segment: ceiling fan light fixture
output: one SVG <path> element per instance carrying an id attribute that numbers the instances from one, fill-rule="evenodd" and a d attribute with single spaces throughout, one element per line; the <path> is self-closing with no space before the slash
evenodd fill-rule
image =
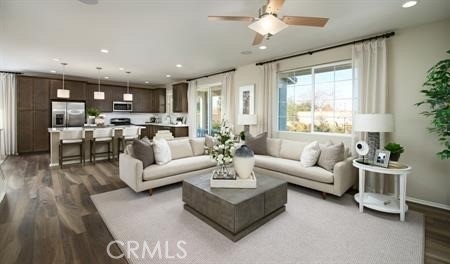
<path id="1" fill-rule="evenodd" d="M 268 14 L 263 16 L 259 19 L 253 23 L 248 26 L 251 29 L 262 35 L 266 35 L 269 33 L 273 35 L 277 34 L 279 32 L 287 27 L 288 27 L 288 25 L 273 15 L 272 14 Z"/>
<path id="2" fill-rule="evenodd" d="M 418 4 L 418 0 L 403 0 L 402 2 L 402 6 L 403 8 L 407 8 L 412 7 Z"/>

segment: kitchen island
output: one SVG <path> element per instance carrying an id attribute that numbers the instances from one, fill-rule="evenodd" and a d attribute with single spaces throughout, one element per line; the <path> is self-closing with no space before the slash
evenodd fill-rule
<path id="1" fill-rule="evenodd" d="M 109 128 L 113 128 L 113 156 L 118 156 L 118 143 L 119 139 L 122 135 L 123 129 L 130 127 L 137 127 L 140 135 L 143 128 L 145 130 L 145 126 L 128 125 L 122 126 L 111 126 L 97 127 L 93 126 L 79 127 L 50 128 L 48 128 L 48 132 L 50 135 L 50 167 L 59 166 L 59 155 L 60 133 L 62 131 L 76 131 L 83 130 L 84 134 L 85 154 L 85 161 L 89 162 L 90 155 L 89 148 L 89 142 L 93 135 L 93 131 L 96 129 Z M 75 155 L 79 154 L 79 150 L 78 146 L 68 145 L 64 147 L 64 156 L 68 156 Z M 104 152 L 107 150 L 107 146 L 104 144 L 97 144 L 96 147 L 96 152 Z M 64 162 L 67 164 L 70 163 L 75 163 L 80 162 L 77 160 Z M 102 157 L 97 160 L 106 159 L 106 157 Z"/>
<path id="2" fill-rule="evenodd" d="M 189 135 L 189 126 L 186 124 L 180 124 L 160 123 L 153 123 L 147 122 L 143 124 L 139 124 L 139 126 L 144 126 L 146 129 L 146 131 L 142 133 L 150 139 L 152 139 L 159 130 L 167 130 L 171 132 L 174 137 L 188 137 Z"/>

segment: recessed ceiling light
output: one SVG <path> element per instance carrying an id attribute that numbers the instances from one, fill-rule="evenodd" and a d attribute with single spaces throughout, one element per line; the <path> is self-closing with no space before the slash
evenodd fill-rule
<path id="1" fill-rule="evenodd" d="M 52 70 L 49 72 L 53 73 L 56 73 L 56 70 Z"/>
<path id="2" fill-rule="evenodd" d="M 61 61 L 57 58 L 53 58 L 54 61 L 58 62 Z"/>
<path id="3" fill-rule="evenodd" d="M 419 0 L 403 0 L 402 3 L 402 7 L 405 8 L 413 7 L 413 6 L 417 5 L 418 1 Z"/>
<path id="4" fill-rule="evenodd" d="M 176 64 L 176 67 L 179 68 L 184 67 L 180 64 Z"/>
<path id="5" fill-rule="evenodd" d="M 267 46 L 261 45 L 263 46 L 259 46 L 260 51 L 261 50 L 263 50 L 267 49 Z"/>
<path id="6" fill-rule="evenodd" d="M 100 52 L 105 53 L 109 53 L 109 50 L 105 49 L 101 49 Z"/>
<path id="7" fill-rule="evenodd" d="M 149 84 L 149 81 L 145 81 L 145 84 Z"/>
<path id="8" fill-rule="evenodd" d="M 167 73 L 166 78 L 170 78 L 171 76 L 172 75 L 168 74 Z"/>
<path id="9" fill-rule="evenodd" d="M 104 79 L 109 79 L 109 77 L 107 76 L 105 76 Z"/>
<path id="10" fill-rule="evenodd" d="M 120 66 L 119 70 L 122 71 L 125 69 L 121 67 Z"/>

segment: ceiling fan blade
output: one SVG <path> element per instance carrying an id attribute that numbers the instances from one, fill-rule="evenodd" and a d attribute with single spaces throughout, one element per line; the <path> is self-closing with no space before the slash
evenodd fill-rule
<path id="1" fill-rule="evenodd" d="M 282 19 L 283 22 L 289 25 L 311 26 L 316 27 L 324 27 L 326 23 L 327 23 L 329 19 L 328 18 L 314 17 L 294 16 L 284 16 Z"/>
<path id="2" fill-rule="evenodd" d="M 263 39 L 264 39 L 264 35 L 262 35 L 258 33 L 256 33 L 254 40 L 252 45 L 254 46 L 256 45 L 260 45 L 258 44 L 262 43 Z"/>
<path id="3" fill-rule="evenodd" d="M 208 16 L 208 20 L 211 21 L 242 21 L 251 22 L 255 20 L 255 18 L 254 17 L 246 16 Z"/>
<path id="4" fill-rule="evenodd" d="M 277 14 L 279 12 L 285 1 L 286 0 L 269 0 L 269 1 L 266 7 L 265 13 L 272 13 Z"/>

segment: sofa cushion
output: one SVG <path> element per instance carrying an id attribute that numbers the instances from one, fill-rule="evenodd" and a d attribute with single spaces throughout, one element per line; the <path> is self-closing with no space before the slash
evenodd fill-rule
<path id="1" fill-rule="evenodd" d="M 211 152 L 213 148 L 217 143 L 217 141 L 214 137 L 207 135 L 205 135 L 205 141 L 206 151 L 204 152 L 208 153 L 206 154 L 211 153 Z"/>
<path id="2" fill-rule="evenodd" d="M 303 142 L 299 141 L 287 140 L 283 139 L 282 141 L 281 139 L 280 156 L 282 158 L 289 159 L 293 160 L 300 161 L 301 154 L 303 150 L 303 148 L 310 142 Z"/>
<path id="3" fill-rule="evenodd" d="M 274 157 L 279 157 L 280 155 L 281 139 L 275 138 L 267 138 L 267 154 Z"/>
<path id="4" fill-rule="evenodd" d="M 143 180 L 152 180 L 171 176 L 189 172 L 199 170 L 210 168 L 216 166 L 216 162 L 213 161 L 210 157 L 206 155 L 197 156 L 180 159 L 174 160 L 162 165 L 153 164 L 144 169 L 143 174 Z"/>
<path id="5" fill-rule="evenodd" d="M 293 160 L 273 157 L 264 155 L 255 155 L 255 166 L 261 168 L 278 172 L 298 177 L 312 180 L 325 183 L 333 183 L 334 180 L 333 173 L 330 172 L 322 168 L 317 166 L 309 167 L 307 168 L 301 165 L 300 161 Z"/>
<path id="6" fill-rule="evenodd" d="M 172 159 L 171 156 L 171 150 L 169 146 L 167 141 L 164 139 L 158 139 L 154 138 L 153 141 L 153 147 L 155 158 L 156 163 L 160 165 L 168 162 Z"/>
<path id="7" fill-rule="evenodd" d="M 192 151 L 194 156 L 204 155 L 205 153 L 205 138 L 190 138 L 189 140 L 191 145 Z"/>
<path id="8" fill-rule="evenodd" d="M 300 160 L 301 164 L 305 167 L 310 167 L 315 166 L 317 162 L 320 155 L 320 151 L 319 143 L 316 141 L 311 142 L 311 143 L 304 147 L 303 151 L 302 151 Z"/>
<path id="9" fill-rule="evenodd" d="M 329 171 L 333 171 L 334 167 L 336 163 L 341 161 L 344 160 L 344 154 L 345 150 L 344 148 L 344 144 L 341 142 L 340 144 L 324 146 L 321 146 L 321 150 L 318 162 L 317 161 L 318 166 L 319 166 Z"/>
<path id="10" fill-rule="evenodd" d="M 133 156 L 137 159 L 142 161 L 143 165 L 144 168 L 154 163 L 155 163 L 155 161 L 153 149 L 151 142 L 149 141 L 147 137 L 146 137 L 142 139 L 134 139 L 133 142 Z"/>
<path id="11" fill-rule="evenodd" d="M 252 149 L 255 154 L 264 155 L 268 154 L 267 153 L 267 131 L 256 136 L 253 136 L 249 133 L 245 133 L 245 142 L 247 146 L 251 149 Z"/>
<path id="12" fill-rule="evenodd" d="M 172 160 L 174 160 L 193 156 L 193 153 L 190 142 L 188 138 L 184 139 L 179 139 L 167 141 L 171 151 L 171 156 Z"/>

